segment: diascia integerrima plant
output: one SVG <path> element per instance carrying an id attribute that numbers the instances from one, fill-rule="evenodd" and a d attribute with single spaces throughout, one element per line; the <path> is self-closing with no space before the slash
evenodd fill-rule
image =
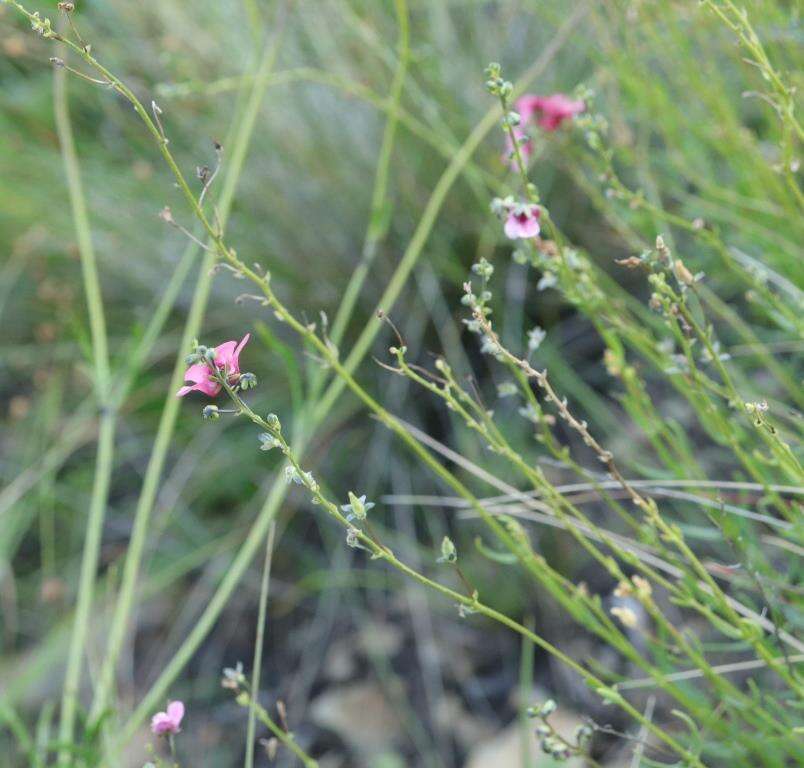
<path id="1" fill-rule="evenodd" d="M 433 561 L 425 567 L 411 564 L 385 543 L 377 505 L 356 488 L 335 499 L 326 482 L 308 469 L 303 448 L 287 435 L 282 423 L 293 417 L 268 413 L 259 391 L 246 330 L 240 338 L 208 346 L 209 339 L 186 350 L 186 372 L 178 397 L 205 397 L 204 419 L 242 418 L 256 426 L 254 449 L 282 454 L 282 477 L 308 495 L 312 510 L 341 527 L 345 543 L 379 567 L 390 568 L 457 605 L 456 619 L 497 621 L 572 669 L 626 724 L 621 730 L 590 718 L 572 733 L 563 733 L 549 721 L 557 706 L 551 700 L 528 708 L 537 742 L 556 761 L 575 757 L 596 766 L 595 740 L 607 736 L 634 742 L 643 765 L 784 766 L 803 761 L 801 703 L 803 694 L 800 595 L 796 585 L 778 577 L 779 564 L 802 550 L 800 449 L 802 393 L 800 378 L 763 350 L 771 380 L 762 398 L 720 341 L 733 330 L 749 345 L 762 342 L 707 285 L 707 276 L 683 250 L 703 242 L 738 279 L 759 313 L 782 332 L 801 334 L 800 307 L 793 308 L 767 274 L 735 259 L 723 233 L 671 211 L 624 179 L 628 174 L 611 139 L 607 116 L 595 111 L 593 90 L 580 86 L 576 93 L 524 94 L 494 62 L 485 71 L 485 88 L 496 102 L 489 125 L 499 125 L 507 174 L 488 201 L 502 240 L 515 261 L 539 273 L 533 297 L 552 289 L 587 318 L 601 340 L 606 371 L 621 387 L 624 410 L 651 447 L 662 476 L 634 477 L 548 373 L 540 351 L 548 332 L 535 326 L 517 345 L 504 341 L 494 322 L 494 262 L 484 255 L 476 260 L 463 286 L 464 324 L 493 368 L 505 377 L 498 394 L 517 402 L 517 424 L 501 419 L 453 369 L 447 353 L 428 369 L 408 360 L 412 353 L 388 316 L 396 292 L 375 321 L 393 339 L 386 367 L 439 401 L 522 487 L 491 500 L 478 497 L 461 475 L 438 459 L 451 449 L 423 439 L 357 380 L 355 359 L 340 350 L 342 323 L 312 322 L 280 299 L 270 274 L 231 247 L 218 213 L 206 200 L 225 158 L 225 147 L 215 143 L 216 168 L 199 167 L 197 192 L 173 156 L 158 104 L 144 105 L 127 85 L 98 61 L 71 21 L 72 3 L 59 3 L 70 33 L 57 32 L 50 21 L 11 1 L 40 35 L 63 45 L 88 69 L 83 71 L 54 56 L 54 66 L 119 94 L 133 106 L 160 151 L 203 234 L 202 240 L 167 207 L 159 216 L 203 249 L 215 270 L 250 285 L 240 298 L 290 330 L 321 366 L 319 393 L 326 375 L 348 390 L 483 524 L 484 539 L 470 555 L 449 536 L 432 543 Z M 462 567 L 468 557 L 488 557 L 524 576 L 590 634 L 640 672 L 639 678 L 623 679 L 589 659 L 577 659 L 524 622 L 502 613 Z M 562 231 L 530 173 L 547 153 L 566 151 L 580 180 L 600 192 L 592 197 L 638 248 L 620 257 L 610 272 Z M 772 65 L 745 13 L 729 3 L 706 2 L 737 36 L 770 87 L 768 98 L 782 125 L 781 158 L 785 206 L 802 206 L 794 157 L 803 139 L 791 87 Z M 154 705 L 187 660 L 179 657 L 117 735 L 104 725 L 117 658 L 113 642 L 88 730 L 107 748 L 118 749 L 146 714 L 152 716 L 152 733 L 167 740 L 172 761 L 178 759 L 174 739 L 181 729 L 185 705 L 171 700 L 158 713 Z M 668 500 L 711 487 L 750 490 L 762 510 L 701 495 L 697 497 L 734 559 L 728 567 L 716 561 L 674 516 Z M 605 597 L 570 579 L 538 548 L 522 522 L 529 519 L 564 530 L 616 588 Z M 224 670 L 223 686 L 273 733 L 266 750 L 288 749 L 305 765 L 317 765 L 284 724 L 284 705 L 277 701 L 277 719 L 257 701 L 258 686 L 238 668 Z M 702 447 L 687 438 L 650 394 L 656 380 L 694 415 L 699 442 L 714 451 L 729 480 L 707 477 Z M 73 686 L 65 691 L 60 733 L 59 764 L 71 765 L 78 693 Z M 544 453 L 576 479 L 568 488 L 555 482 L 535 458 Z M 629 294 L 616 278 L 632 269 L 644 278 L 645 301 Z M 710 660 L 710 646 L 733 643 L 744 655 L 727 665 Z M 609 513 L 605 523 L 586 511 L 578 492 L 593 493 Z M 633 692 L 648 687 L 662 694 L 661 708 L 644 708 Z M 671 227 L 690 236 L 676 244 L 669 239 Z M 125 604 L 115 628 L 121 633 L 129 617 Z M 758 676 L 748 681 L 732 676 L 748 669 Z M 517 439 L 525 425 L 530 444 Z M 80 658 L 67 671 L 77 678 Z M 649 214 L 649 232 L 637 213 Z"/>

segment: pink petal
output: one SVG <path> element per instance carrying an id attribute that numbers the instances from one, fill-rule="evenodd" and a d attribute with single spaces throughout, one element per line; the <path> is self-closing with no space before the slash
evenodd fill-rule
<path id="1" fill-rule="evenodd" d="M 535 107 L 535 112 L 539 113 L 538 124 L 547 131 L 553 131 L 559 128 L 563 122 L 586 110 L 583 100 L 573 100 L 564 94 L 558 93 L 541 99 Z"/>
<path id="2" fill-rule="evenodd" d="M 529 218 L 526 222 L 520 225 L 520 237 L 525 238 L 529 238 L 537 236 L 540 231 L 540 226 L 538 220 L 535 218 Z"/>
<path id="3" fill-rule="evenodd" d="M 250 338 L 250 334 L 248 332 L 239 343 L 233 340 L 220 345 L 215 350 L 215 363 L 218 367 L 227 368 L 230 373 L 239 373 L 239 357 L 240 353 Z"/>
<path id="4" fill-rule="evenodd" d="M 211 371 L 207 364 L 203 363 L 197 363 L 190 366 L 185 373 L 184 380 L 197 384 L 208 381 L 211 375 Z"/>
<path id="5" fill-rule="evenodd" d="M 211 372 L 208 366 L 202 363 L 198 363 L 189 367 L 185 373 L 185 381 L 190 382 L 194 385 L 189 387 L 183 386 L 177 393 L 178 397 L 184 396 L 191 391 L 199 391 L 210 396 L 214 396 L 218 394 L 221 388 L 219 384 L 211 378 Z"/>
<path id="6" fill-rule="evenodd" d="M 512 213 L 506 220 L 504 227 L 504 231 L 506 236 L 511 239 L 517 239 L 519 236 L 519 224 Z"/>
<path id="7" fill-rule="evenodd" d="M 245 335 L 238 345 L 235 351 L 235 357 L 238 358 L 240 353 L 250 339 L 250 333 L 246 333 Z"/>
<path id="8" fill-rule="evenodd" d="M 215 348 L 215 365 L 222 368 L 227 367 L 231 369 L 237 343 L 237 342 L 233 340 L 224 343 Z"/>
<path id="9" fill-rule="evenodd" d="M 152 717 L 151 722 L 151 729 L 154 734 L 161 735 L 172 731 L 173 725 L 166 712 L 159 712 Z"/>
<path id="10" fill-rule="evenodd" d="M 531 94 L 525 94 L 516 101 L 515 106 L 515 110 L 519 113 L 523 125 L 530 121 L 535 111 L 539 110 L 545 98 Z"/>
<path id="11" fill-rule="evenodd" d="M 183 702 L 179 701 L 174 701 L 168 703 L 167 710 L 167 714 L 176 727 L 180 725 L 185 713 L 185 708 Z"/>
<path id="12" fill-rule="evenodd" d="M 539 234 L 540 230 L 539 220 L 541 212 L 537 206 L 530 206 L 523 211 L 515 209 L 510 212 L 506 220 L 504 227 L 504 232 L 509 239 L 528 238 L 534 237 Z"/>

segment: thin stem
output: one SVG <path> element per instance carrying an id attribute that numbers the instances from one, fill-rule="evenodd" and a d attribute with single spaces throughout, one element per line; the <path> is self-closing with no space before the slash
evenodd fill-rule
<path id="1" fill-rule="evenodd" d="M 299 482 L 307 488 L 316 504 L 348 531 L 352 532 L 362 546 L 371 552 L 372 559 L 382 560 L 409 577 L 451 599 L 473 612 L 480 613 L 508 627 L 553 655 L 582 676 L 586 684 L 620 707 L 693 765 L 703 768 L 702 762 L 662 729 L 650 722 L 634 707 L 579 663 L 528 628 L 481 602 L 476 592 L 467 596 L 431 579 L 399 560 L 390 549 L 379 544 L 375 539 L 352 524 L 341 512 L 338 506 L 323 495 L 320 485 L 305 471 L 283 436 L 280 428 L 262 418 L 247 405 L 224 376 L 216 372 L 219 382 L 242 414 L 273 437 L 287 460 L 294 469 Z"/>
<path id="2" fill-rule="evenodd" d="M 257 700 L 257 695 L 255 691 L 242 690 L 237 699 L 248 707 L 263 724 L 267 726 L 276 739 L 294 754 L 306 768 L 318 768 L 318 762 L 300 747 L 291 733 L 287 731 L 272 719 L 268 712 Z"/>
<path id="3" fill-rule="evenodd" d="M 210 291 L 216 257 L 215 253 L 207 253 L 200 266 L 198 280 L 171 378 L 162 413 L 137 504 L 131 536 L 126 556 L 120 592 L 111 624 L 108 644 L 91 713 L 91 719 L 100 719 L 108 704 L 118 660 L 129 628 L 130 615 L 133 609 L 140 566 L 150 525 L 150 520 L 181 403 L 174 393 L 184 380 L 186 351 L 199 333 Z M 266 88 L 267 78 L 277 58 L 279 36 L 275 36 L 265 43 L 244 111 L 234 122 L 236 129 L 231 156 L 227 167 L 217 208 L 222 222 L 227 220 L 254 130 L 258 113 Z"/>
<path id="4" fill-rule="evenodd" d="M 267 609 L 267 601 L 270 583 L 270 577 L 276 525 L 272 521 L 266 541 L 265 559 L 261 582 L 258 609 L 257 626 L 250 689 L 256 693 L 250 702 L 249 709 L 246 743 L 246 753 L 244 763 L 244 768 L 253 768 L 254 760 L 254 747 L 257 703 L 256 699 L 259 689 Z"/>
<path id="5" fill-rule="evenodd" d="M 99 275 L 92 241 L 90 224 L 70 120 L 65 68 L 57 68 L 54 74 L 54 111 L 80 256 L 84 289 L 87 303 L 93 352 L 95 398 L 101 414 L 93 485 L 86 526 L 86 533 L 81 561 L 75 617 L 67 655 L 59 729 L 59 740 L 64 745 L 72 742 L 84 654 L 88 632 L 105 514 L 114 463 L 114 447 L 116 416 L 110 401 L 110 369 L 106 325 Z M 69 765 L 70 752 L 63 748 L 58 757 L 59 765 Z"/>
<path id="6" fill-rule="evenodd" d="M 408 10 L 406 0 L 395 0 L 396 13 L 399 29 L 397 46 L 399 53 L 398 63 L 390 89 L 388 101 L 389 109 L 382 140 L 372 194 L 369 221 L 360 262 L 355 269 L 347 286 L 332 327 L 332 338 L 336 345 L 340 342 L 359 295 L 361 289 L 367 277 L 369 268 L 375 257 L 378 244 L 388 228 L 387 193 L 390 163 L 398 121 L 398 113 L 410 55 Z"/>

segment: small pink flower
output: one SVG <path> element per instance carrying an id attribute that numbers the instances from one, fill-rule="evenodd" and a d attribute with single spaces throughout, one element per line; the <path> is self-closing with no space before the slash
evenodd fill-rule
<path id="1" fill-rule="evenodd" d="M 504 227 L 504 232 L 509 239 L 528 238 L 536 237 L 540 231 L 539 221 L 541 213 L 539 206 L 522 204 L 514 206 L 509 212 Z"/>
<path id="2" fill-rule="evenodd" d="M 151 724 L 151 730 L 155 735 L 175 734 L 180 731 L 180 725 L 185 713 L 185 709 L 184 704 L 180 701 L 172 701 L 167 704 L 166 711 L 157 713 L 152 717 Z"/>
<path id="3" fill-rule="evenodd" d="M 523 125 L 529 122 L 536 116 L 537 124 L 547 131 L 556 131 L 564 121 L 571 119 L 585 110 L 585 103 L 581 100 L 574 100 L 564 94 L 557 93 L 549 96 L 527 95 L 521 97 L 516 103 L 516 108 L 521 117 Z"/>
<path id="4" fill-rule="evenodd" d="M 197 363 L 188 367 L 184 377 L 186 382 L 190 382 L 192 386 L 185 385 L 178 390 L 177 396 L 182 397 L 192 391 L 199 391 L 211 397 L 215 397 L 221 391 L 221 385 L 212 377 L 212 373 L 207 363 Z M 239 355 L 250 338 L 248 332 L 239 343 L 233 340 L 223 343 L 214 349 L 215 356 L 214 361 L 215 366 L 222 371 L 226 371 L 230 378 L 239 376 L 240 372 L 239 365 Z"/>

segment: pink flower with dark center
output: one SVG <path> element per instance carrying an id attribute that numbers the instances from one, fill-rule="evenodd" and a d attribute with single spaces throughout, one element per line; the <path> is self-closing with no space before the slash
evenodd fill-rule
<path id="1" fill-rule="evenodd" d="M 556 131 L 564 121 L 571 119 L 585 110 L 585 103 L 581 100 L 574 100 L 564 94 L 557 93 L 549 96 L 527 95 L 521 97 L 516 103 L 516 108 L 521 117 L 522 125 L 530 122 L 535 116 L 538 125 L 547 131 Z"/>
<path id="2" fill-rule="evenodd" d="M 192 391 L 199 391 L 211 397 L 217 396 L 221 389 L 221 384 L 214 379 L 211 369 L 207 363 L 197 363 L 188 367 L 184 377 L 191 385 L 185 385 L 178 390 L 177 396 L 182 397 Z M 227 378 L 236 380 L 240 373 L 239 364 L 239 357 L 240 353 L 250 338 L 248 332 L 239 343 L 233 340 L 223 343 L 214 349 L 214 363 L 216 368 L 227 373 Z"/>
<path id="3" fill-rule="evenodd" d="M 540 226 L 539 221 L 541 213 L 539 206 L 535 205 L 520 204 L 513 207 L 508 214 L 504 227 L 504 231 L 507 237 L 514 239 L 536 237 L 540 231 Z"/>
<path id="4" fill-rule="evenodd" d="M 172 701 L 167 704 L 166 711 L 157 713 L 152 717 L 151 724 L 151 729 L 154 734 L 158 735 L 175 734 L 180 731 L 180 725 L 185 713 L 185 709 L 184 704 L 180 701 Z"/>

